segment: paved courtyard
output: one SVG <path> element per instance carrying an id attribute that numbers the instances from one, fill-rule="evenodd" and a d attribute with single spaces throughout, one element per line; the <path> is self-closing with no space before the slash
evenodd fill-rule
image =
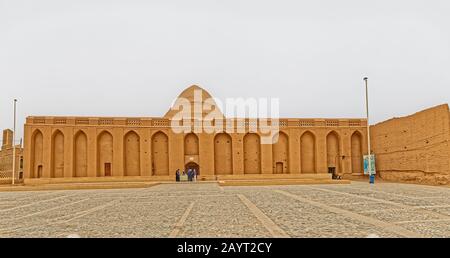
<path id="1" fill-rule="evenodd" d="M 388 183 L 380 183 L 375 185 L 359 182 L 353 182 L 349 185 L 308 185 L 286 186 L 236 187 L 221 187 L 214 183 L 166 184 L 142 189 L 92 190 L 21 192 L 0 192 L 0 237 L 65 237 L 70 236 L 93 237 L 368 237 L 450 237 L 450 188 Z"/>

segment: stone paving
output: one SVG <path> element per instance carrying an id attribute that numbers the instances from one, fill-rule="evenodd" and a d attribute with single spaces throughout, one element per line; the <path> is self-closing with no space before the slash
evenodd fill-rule
<path id="1" fill-rule="evenodd" d="M 163 184 L 149 188 L 135 189 L 48 191 L 25 192 L 0 192 L 0 237 L 66 237 L 70 236 L 91 237 L 368 237 L 450 237 L 450 188 L 390 183 L 380 183 L 373 185 L 361 182 L 353 182 L 349 185 L 307 185 L 273 186 L 221 187 L 214 183 L 199 183 Z"/>

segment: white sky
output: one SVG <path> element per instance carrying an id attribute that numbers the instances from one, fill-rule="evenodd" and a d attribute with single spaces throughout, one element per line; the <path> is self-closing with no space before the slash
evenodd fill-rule
<path id="1" fill-rule="evenodd" d="M 371 123 L 415 112 L 427 107 L 450 102 L 450 1 L 404 1 L 380 0 L 376 1 L 346 0 L 337 1 L 235 0 L 120 1 L 80 0 L 75 1 L 55 0 L 0 0 L 0 128 L 12 127 L 12 98 L 19 98 L 18 121 L 20 138 L 25 117 L 29 115 L 144 116 L 163 116 L 174 98 L 185 88 L 197 83 L 219 99 L 230 97 L 274 97 L 280 99 L 280 116 L 285 117 L 365 117 L 363 77 L 369 76 Z"/>

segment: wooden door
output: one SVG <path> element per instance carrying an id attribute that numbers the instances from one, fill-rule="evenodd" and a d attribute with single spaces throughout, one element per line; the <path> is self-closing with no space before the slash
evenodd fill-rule
<path id="1" fill-rule="evenodd" d="M 276 165 L 276 174 L 282 174 L 283 172 L 283 163 L 281 162 L 277 162 Z"/>
<path id="2" fill-rule="evenodd" d="M 105 176 L 110 176 L 112 175 L 111 170 L 111 163 L 105 163 Z"/>

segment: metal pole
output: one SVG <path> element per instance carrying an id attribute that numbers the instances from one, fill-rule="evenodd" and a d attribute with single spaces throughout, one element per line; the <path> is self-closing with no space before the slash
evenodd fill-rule
<path id="1" fill-rule="evenodd" d="M 16 135 L 16 107 L 17 99 L 14 99 L 14 116 L 13 133 L 13 150 L 12 167 L 12 185 L 16 184 L 15 183 L 15 179 L 16 161 L 16 145 L 15 141 Z"/>
<path id="2" fill-rule="evenodd" d="M 366 106 L 367 124 L 367 136 L 368 154 L 368 165 L 369 177 L 372 177 L 372 173 L 371 154 L 371 147 L 370 134 L 369 115 L 369 106 L 368 87 L 368 78 L 364 76 L 366 95 Z M 373 182 L 371 181 L 370 181 L 371 183 Z"/>

